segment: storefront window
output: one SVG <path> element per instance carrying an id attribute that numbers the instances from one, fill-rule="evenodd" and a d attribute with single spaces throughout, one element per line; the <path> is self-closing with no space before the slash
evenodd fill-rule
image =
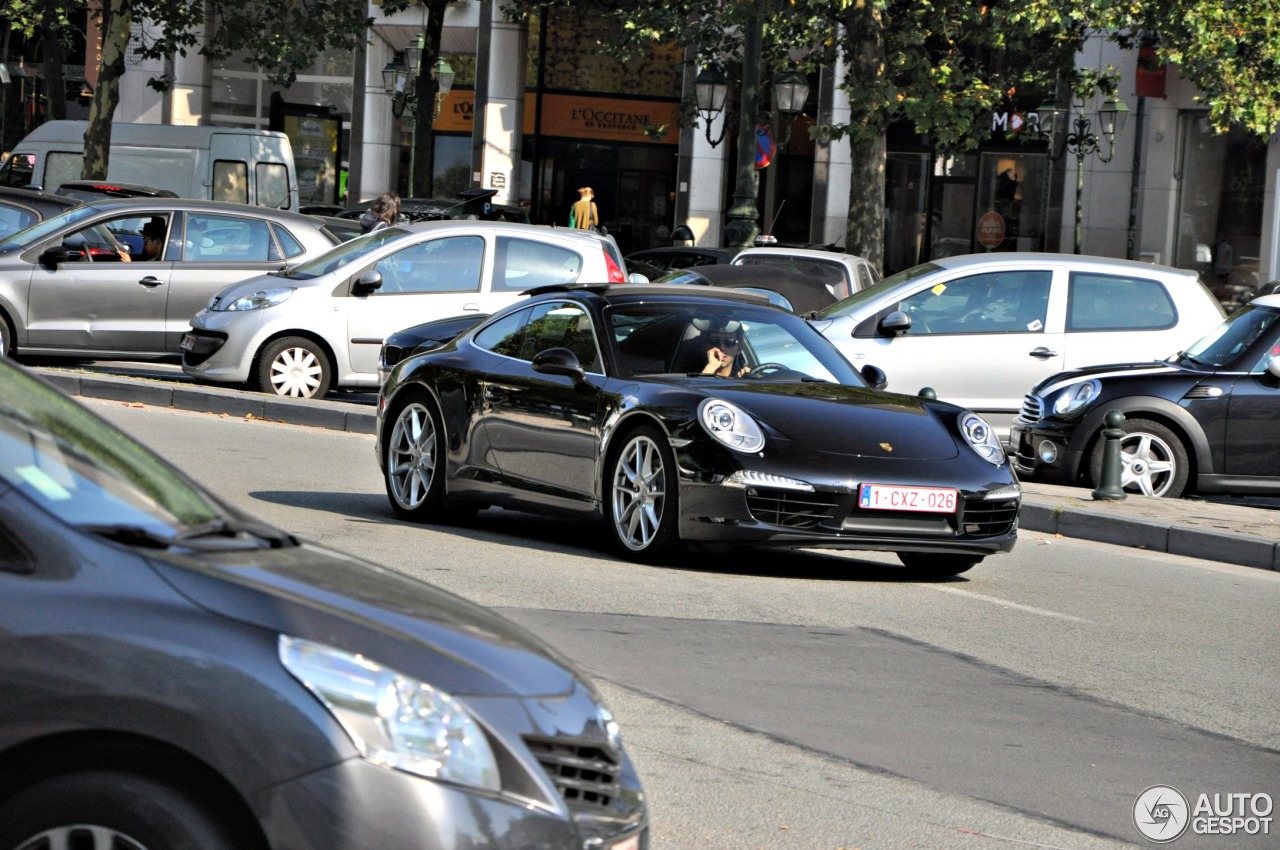
<path id="1" fill-rule="evenodd" d="M 1196 271 L 1227 307 L 1237 306 L 1263 282 L 1259 264 L 1265 176 L 1266 147 L 1263 142 L 1241 131 L 1217 133 L 1208 125 L 1206 113 L 1188 111 L 1180 116 L 1181 151 L 1178 174 L 1180 193 L 1174 266 Z"/>

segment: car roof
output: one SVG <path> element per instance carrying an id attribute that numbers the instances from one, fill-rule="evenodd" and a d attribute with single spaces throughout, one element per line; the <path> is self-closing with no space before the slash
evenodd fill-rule
<path id="1" fill-rule="evenodd" d="M 74 190 L 88 191 L 111 197 L 161 197 L 174 198 L 179 196 L 171 190 L 140 184 L 109 180 L 70 180 L 62 183 L 58 188 L 56 194 L 67 195 Z"/>
<path id="2" fill-rule="evenodd" d="M 867 262 L 864 258 L 844 252 L 810 248 L 768 247 L 748 247 L 739 252 L 734 258 L 735 262 L 738 258 L 751 256 L 767 255 L 787 257 L 801 257 L 807 259 L 824 260 L 840 262 L 850 259 L 861 262 Z"/>
<path id="3" fill-rule="evenodd" d="M 1032 264 L 1044 265 L 1051 264 L 1070 265 L 1076 268 L 1113 269 L 1121 268 L 1130 271 L 1144 270 L 1149 274 L 1154 270 L 1193 278 L 1197 278 L 1197 272 L 1139 261 L 1100 256 L 1042 252 L 992 252 L 956 255 L 927 261 L 927 263 L 946 269 L 960 269 L 968 267 Z"/>
<path id="4" fill-rule="evenodd" d="M 667 284 L 657 285 L 646 283 L 609 284 L 605 283 L 570 283 L 551 285 L 530 290 L 524 294 L 532 297 L 559 293 L 588 292 L 612 301 L 618 300 L 629 301 L 639 300 L 643 301 L 686 300 L 691 298 L 707 300 L 730 301 L 775 307 L 765 296 L 734 289 L 722 289 L 694 284 Z"/>
<path id="5" fill-rule="evenodd" d="M 543 238 L 550 235 L 554 238 L 558 238 L 596 244 L 609 241 L 609 237 L 589 231 L 569 228 L 496 220 L 474 219 L 446 219 L 442 220 L 423 221 L 397 224 L 396 227 L 413 232 L 438 230 L 442 231 L 457 230 L 465 232 L 490 231 L 529 236 L 533 238 Z"/>
<path id="6" fill-rule="evenodd" d="M 1251 306 L 1256 306 L 1280 310 L 1280 293 L 1258 296 L 1248 303 Z"/>
<path id="7" fill-rule="evenodd" d="M 311 226 L 317 226 L 313 218 L 294 211 L 230 202 L 182 198 L 149 198 L 132 197 L 128 198 L 108 198 L 86 202 L 82 205 L 93 210 L 108 212 L 128 212 L 132 210 L 154 210 L 159 207 L 170 211 L 190 211 L 223 213 L 231 215 L 257 214 L 264 217 L 305 223 Z"/>

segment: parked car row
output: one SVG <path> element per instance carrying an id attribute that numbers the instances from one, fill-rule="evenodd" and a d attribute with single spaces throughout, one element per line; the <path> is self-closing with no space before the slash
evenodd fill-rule
<path id="1" fill-rule="evenodd" d="M 379 387 L 400 360 L 446 341 L 542 286 L 635 280 L 612 238 L 584 231 L 462 219 L 393 227 L 364 237 L 335 230 L 348 220 L 178 198 L 148 197 L 77 204 L 59 196 L 10 190 L 0 194 L 0 225 L 12 219 L 14 232 L 0 239 L 0 353 L 132 359 L 181 356 L 184 372 L 201 381 L 254 386 L 262 391 L 300 398 L 322 396 L 331 389 Z M 1224 312 L 1194 273 L 1144 263 L 1043 253 L 963 255 L 936 260 L 871 284 L 861 259 L 826 250 L 754 247 L 737 253 L 673 247 L 663 261 L 681 267 L 653 280 L 656 285 L 690 284 L 758 293 L 781 309 L 803 315 L 855 368 L 869 363 L 883 372 L 893 389 L 910 394 L 926 389 L 983 417 L 1016 453 L 1025 476 L 1056 475 L 1080 484 L 1096 479 L 1097 423 L 1060 444 L 1050 463 L 1052 440 L 1026 429 L 1037 424 L 1022 398 L 1061 373 L 1107 364 L 1150 363 L 1178 353 L 1222 322 Z M 1156 495 L 1244 487 L 1235 471 L 1186 428 L 1160 417 L 1138 420 L 1125 444 L 1125 486 Z M 1020 431 L 1010 430 L 1022 409 Z"/>

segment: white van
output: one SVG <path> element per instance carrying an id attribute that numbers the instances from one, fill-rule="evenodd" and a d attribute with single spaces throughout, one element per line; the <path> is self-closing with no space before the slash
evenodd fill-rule
<path id="1" fill-rule="evenodd" d="M 250 128 L 113 123 L 107 179 L 171 190 L 181 197 L 230 201 L 291 210 L 298 210 L 298 180 L 290 143 L 284 133 Z M 59 120 L 43 123 L 13 147 L 13 152 L 0 169 L 0 186 L 34 186 L 53 192 L 65 181 L 81 179 L 86 121 Z"/>

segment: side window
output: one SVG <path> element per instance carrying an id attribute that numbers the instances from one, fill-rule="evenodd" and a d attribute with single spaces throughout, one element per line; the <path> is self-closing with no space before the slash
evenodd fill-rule
<path id="1" fill-rule="evenodd" d="M 75 252 L 83 252 L 78 256 L 73 253 L 72 260 L 85 260 L 95 262 L 123 262 L 127 253 L 129 261 L 160 260 L 167 239 L 168 219 L 162 215 L 134 215 L 101 221 L 65 236 L 61 244 Z"/>
<path id="2" fill-rule="evenodd" d="M 512 313 L 480 330 L 473 338 L 474 345 L 500 355 L 517 358 L 521 356 L 524 327 L 530 319 L 532 310 L 528 309 Z"/>
<path id="3" fill-rule="evenodd" d="M 583 259 L 577 252 L 557 246 L 525 239 L 499 236 L 496 245 L 496 256 L 492 287 L 494 291 L 522 291 L 537 287 L 576 281 L 582 272 Z"/>
<path id="4" fill-rule="evenodd" d="M 573 351 L 585 371 L 599 373 L 601 369 L 597 341 L 590 318 L 581 306 L 570 303 L 535 306 L 527 331 L 527 344 L 524 351 L 525 359 L 531 360 L 536 353 L 552 348 L 562 347 Z"/>
<path id="5" fill-rule="evenodd" d="M 1044 331 L 1053 272 L 1046 270 L 1006 271 L 975 275 L 941 283 L 912 295 L 900 302 L 898 307 L 912 316 L 912 326 L 907 335 L 1019 333 L 1039 333 Z"/>
<path id="6" fill-rule="evenodd" d="M 279 258 L 279 253 L 271 239 L 267 223 L 261 220 L 210 214 L 188 214 L 183 259 L 189 262 L 215 261 L 232 262 L 264 262 Z"/>
<path id="7" fill-rule="evenodd" d="M 36 154 L 13 154 L 5 161 L 0 171 L 0 185 L 16 187 L 22 187 L 32 183 L 36 161 Z"/>
<path id="8" fill-rule="evenodd" d="M 34 211 L 23 207 L 11 207 L 0 203 L 0 239 L 4 238 L 23 229 L 36 221 L 37 217 Z"/>
<path id="9" fill-rule="evenodd" d="M 1154 330 L 1172 327 L 1176 321 L 1176 310 L 1164 286 L 1156 280 L 1078 272 L 1071 274 L 1066 327 L 1067 332 L 1111 331 L 1116 330 Z"/>
<path id="10" fill-rule="evenodd" d="M 213 167 L 213 200 L 241 203 L 248 203 L 248 176 L 247 165 L 244 161 L 216 160 Z"/>
<path id="11" fill-rule="evenodd" d="M 483 329 L 473 339 L 477 346 L 501 355 L 531 362 L 537 353 L 552 348 L 562 347 L 574 351 L 585 371 L 601 373 L 599 349 L 591 320 L 581 306 L 571 303 L 553 302 L 540 304 L 511 315 Z"/>
<path id="12" fill-rule="evenodd" d="M 304 247 L 286 228 L 274 224 L 272 228 L 281 247 L 283 254 L 283 258 L 290 258 L 301 255 L 306 251 Z"/>
<path id="13" fill-rule="evenodd" d="M 54 191 L 65 182 L 80 179 L 82 174 L 83 160 L 83 154 L 79 153 L 50 152 L 47 156 L 43 178 L 42 187 L 45 191 Z"/>
<path id="14" fill-rule="evenodd" d="M 484 250 L 484 239 L 477 236 L 457 236 L 429 240 L 412 245 L 381 260 L 374 266 L 384 279 L 378 294 L 393 293 L 479 292 L 481 263 Z"/>
<path id="15" fill-rule="evenodd" d="M 292 206 L 291 202 L 288 170 L 283 163 L 258 163 L 255 168 L 257 183 L 257 192 L 256 201 L 257 205 L 288 210 Z"/>

